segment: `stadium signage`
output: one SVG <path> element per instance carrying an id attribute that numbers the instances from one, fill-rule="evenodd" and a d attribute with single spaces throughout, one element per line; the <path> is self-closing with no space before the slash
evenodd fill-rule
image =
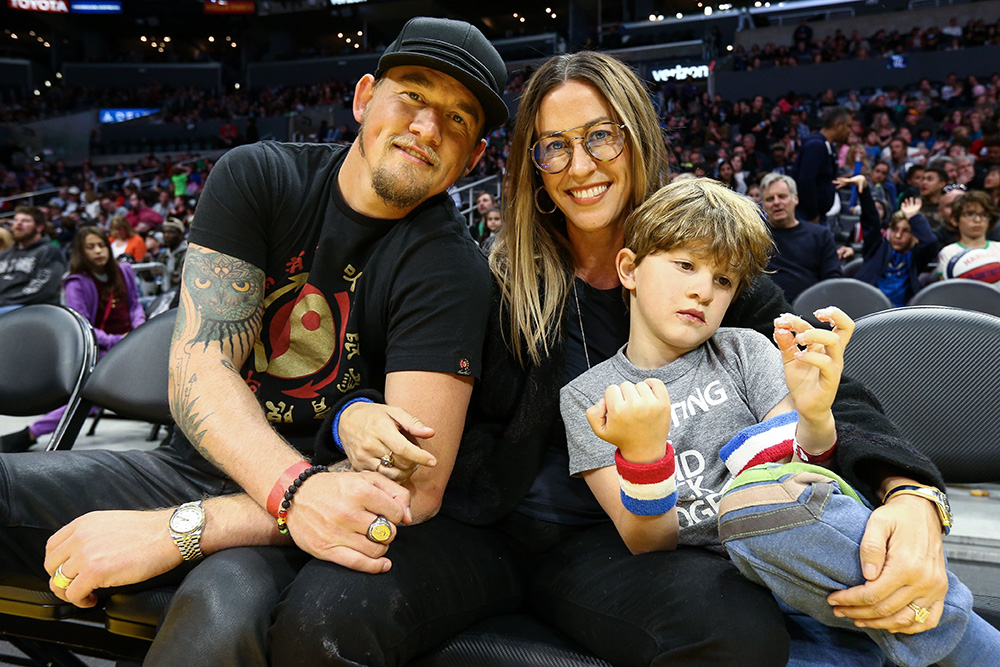
<path id="1" fill-rule="evenodd" d="M 122 14 L 122 4 L 121 0 L 71 0 L 70 5 L 72 13 L 95 14 Z"/>
<path id="2" fill-rule="evenodd" d="M 209 14 L 254 14 L 256 10 L 254 0 L 206 0 L 203 5 L 204 13 Z"/>
<path id="3" fill-rule="evenodd" d="M 663 82 L 673 79 L 677 80 L 696 79 L 705 79 L 709 77 L 710 72 L 714 69 L 715 61 L 708 64 L 689 66 L 683 66 L 679 64 L 672 68 L 661 69 L 652 71 L 651 75 L 654 81 Z"/>
<path id="4" fill-rule="evenodd" d="M 64 0 L 9 0 L 9 6 L 14 9 L 45 12 L 52 13 L 69 13 L 69 8 Z"/>
<path id="5" fill-rule="evenodd" d="M 103 124 L 119 123 L 151 115 L 159 112 L 159 109 L 153 108 L 104 108 L 99 110 L 99 120 Z"/>

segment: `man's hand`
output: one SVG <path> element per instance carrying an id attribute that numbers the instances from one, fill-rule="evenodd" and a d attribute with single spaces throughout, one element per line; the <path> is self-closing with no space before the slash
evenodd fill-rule
<path id="1" fill-rule="evenodd" d="M 836 252 L 839 259 L 843 261 L 843 260 L 852 258 L 855 254 L 854 250 L 851 246 L 845 245 L 838 248 Z"/>
<path id="2" fill-rule="evenodd" d="M 665 447 L 671 423 L 671 405 L 669 395 L 663 382 L 657 379 L 647 379 L 637 384 L 626 382 L 619 385 L 611 385 L 606 389 L 604 397 L 586 412 L 587 419 L 595 434 L 602 439 L 619 448 L 623 457 L 632 463 L 651 463 L 662 459 L 665 454 Z"/>
<path id="3" fill-rule="evenodd" d="M 368 402 L 355 402 L 342 411 L 339 423 L 339 436 L 352 467 L 356 471 L 375 471 L 398 483 L 405 483 L 419 466 L 433 467 L 438 463 L 432 454 L 415 444 L 415 438 L 432 438 L 435 431 L 401 408 Z M 381 457 L 391 454 L 393 467 L 380 465 Z"/>
<path id="4" fill-rule="evenodd" d="M 914 634 L 935 628 L 940 620 L 948 587 L 939 515 L 931 502 L 921 498 L 901 494 L 871 513 L 860 549 L 860 556 L 866 584 L 831 593 L 826 600 L 834 607 L 834 615 L 855 619 L 856 626 L 882 629 L 905 634 Z M 924 623 L 915 623 L 915 612 L 908 606 L 911 602 L 932 612 Z"/>
<path id="5" fill-rule="evenodd" d="M 56 532 L 47 542 L 44 566 L 51 577 L 61 565 L 62 574 L 73 581 L 64 590 L 49 580 L 50 589 L 60 598 L 80 607 L 92 607 L 98 602 L 94 591 L 98 589 L 138 583 L 169 571 L 182 562 L 181 554 L 171 538 L 167 529 L 172 509 L 153 511 L 96 511 L 83 515 Z"/>
<path id="6" fill-rule="evenodd" d="M 411 520 L 409 492 L 401 486 L 374 472 L 331 472 L 313 475 L 296 493 L 287 517 L 289 531 L 297 546 L 314 557 L 333 562 L 361 572 L 380 573 L 390 570 L 391 562 L 385 556 L 389 545 L 396 536 L 396 526 L 400 523 L 408 524 Z M 374 542 L 367 538 L 368 527 L 379 516 L 383 516 L 393 525 L 392 538 L 383 544 Z"/>
<path id="7" fill-rule="evenodd" d="M 920 212 L 922 206 L 922 202 L 921 198 L 911 197 L 905 199 L 900 205 L 900 209 L 905 215 L 907 220 L 909 220 Z"/>

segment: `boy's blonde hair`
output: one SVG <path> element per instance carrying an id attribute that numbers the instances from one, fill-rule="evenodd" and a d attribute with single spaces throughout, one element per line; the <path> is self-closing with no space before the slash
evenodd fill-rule
<path id="1" fill-rule="evenodd" d="M 682 246 L 700 245 L 698 252 L 705 252 L 720 264 L 730 266 L 737 280 L 737 294 L 750 285 L 764 272 L 774 248 L 773 240 L 758 205 L 750 199 L 709 178 L 695 178 L 672 183 L 657 191 L 629 216 L 624 226 L 626 247 L 635 252 L 637 265 L 649 254 L 666 251 Z"/>

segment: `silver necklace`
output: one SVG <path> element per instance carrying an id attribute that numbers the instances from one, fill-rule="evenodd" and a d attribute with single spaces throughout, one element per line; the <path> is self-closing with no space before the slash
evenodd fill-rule
<path id="1" fill-rule="evenodd" d="M 573 287 L 575 302 L 581 334 L 586 363 L 589 371 L 591 366 L 584 327 L 583 326 L 582 316 L 578 294 L 578 288 L 574 278 Z"/>

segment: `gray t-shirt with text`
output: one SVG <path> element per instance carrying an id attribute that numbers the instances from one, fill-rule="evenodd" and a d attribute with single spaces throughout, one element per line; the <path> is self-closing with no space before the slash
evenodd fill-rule
<path id="1" fill-rule="evenodd" d="M 638 369 L 626 358 L 624 347 L 613 357 L 582 374 L 561 390 L 561 410 L 566 429 L 571 475 L 614 465 L 615 447 L 597 437 L 589 426 L 584 412 L 601 398 L 609 385 L 625 382 L 637 383 L 649 378 L 659 378 L 667 387 L 671 402 L 672 419 L 669 437 L 676 454 L 676 479 L 678 494 L 679 544 L 695 546 L 718 546 L 717 513 L 719 500 L 730 475 L 718 454 L 722 447 L 742 429 L 760 422 L 787 394 L 780 352 L 763 335 L 748 329 L 720 328 L 709 341 L 664 367 L 653 369 Z"/>

